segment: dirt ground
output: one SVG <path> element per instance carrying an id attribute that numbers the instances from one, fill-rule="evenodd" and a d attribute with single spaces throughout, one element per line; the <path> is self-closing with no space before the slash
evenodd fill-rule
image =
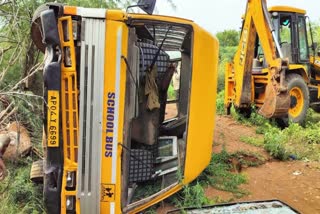
<path id="1" fill-rule="evenodd" d="M 206 188 L 206 196 L 214 198 L 218 196 L 223 200 L 230 200 L 232 197 L 234 201 L 263 200 L 277 199 L 286 203 L 302 213 L 311 214 L 316 213 L 320 213 L 320 162 L 291 161 L 281 162 L 273 159 L 261 148 L 244 143 L 240 141 L 240 137 L 254 137 L 261 138 L 264 136 L 255 134 L 255 128 L 239 124 L 230 117 L 226 116 L 216 116 L 216 123 L 213 150 L 214 153 L 219 153 L 224 145 L 228 152 L 233 152 L 241 150 L 256 152 L 262 155 L 267 159 L 266 163 L 258 167 L 253 167 L 242 169 L 242 173 L 246 174 L 248 178 L 248 183 L 240 187 L 247 190 L 250 194 L 239 199 L 235 199 L 231 193 L 217 190 L 211 187 Z M 169 105 L 166 117 L 169 118 L 176 115 L 175 105 Z M 164 213 L 171 208 L 162 204 L 161 209 L 157 209 L 158 213 Z"/>
<path id="2" fill-rule="evenodd" d="M 240 141 L 239 138 L 245 136 L 256 137 L 258 138 L 263 136 L 255 134 L 255 130 L 254 128 L 242 125 L 234 121 L 231 117 L 223 116 L 217 116 L 216 121 L 215 136 L 214 141 L 213 152 L 220 152 L 224 143 L 227 151 L 232 152 L 239 150 L 244 150 L 257 152 L 269 158 L 265 164 L 258 167 L 252 167 L 241 170 L 248 176 L 248 184 L 243 185 L 242 188 L 250 192 L 249 195 L 235 200 L 237 201 L 260 200 L 278 199 L 288 204 L 302 213 L 320 213 L 320 163 L 316 162 L 290 161 L 282 162 L 274 160 L 261 148 L 246 144 Z M 208 197 L 213 196 L 219 196 L 223 199 L 227 200 L 233 196 L 228 193 L 221 194 L 221 192 L 209 187 L 206 191 Z"/>

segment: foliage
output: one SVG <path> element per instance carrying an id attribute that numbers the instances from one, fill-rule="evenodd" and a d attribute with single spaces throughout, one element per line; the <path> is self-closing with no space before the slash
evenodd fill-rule
<path id="1" fill-rule="evenodd" d="M 154 194 L 159 191 L 161 190 L 161 180 L 159 179 L 160 180 L 144 182 L 143 184 L 138 184 L 135 190 L 135 193 L 132 199 L 133 202 L 138 201 L 144 198 Z"/>
<path id="2" fill-rule="evenodd" d="M 285 137 L 282 133 L 281 135 L 281 131 L 279 128 L 269 125 L 268 126 L 264 135 L 264 144 L 265 142 L 264 148 L 274 157 L 281 160 L 285 160 L 288 159 L 289 156 L 285 149 Z"/>
<path id="3" fill-rule="evenodd" d="M 42 185 L 35 185 L 31 182 L 29 178 L 31 159 L 28 159 L 23 161 L 15 162 L 8 164 L 8 168 L 9 174 L 3 182 L 0 182 L 0 199 L 1 203 L 0 208 L 0 213 L 33 213 L 35 214 L 40 213 L 44 213 L 44 209 L 42 199 Z"/>
<path id="4" fill-rule="evenodd" d="M 217 94 L 216 103 L 216 113 L 220 115 L 224 114 L 225 113 L 224 102 L 224 98 L 225 94 L 223 89 L 222 91 L 221 91 Z"/>
<path id="5" fill-rule="evenodd" d="M 172 84 L 170 84 L 167 92 L 167 99 L 170 100 L 178 99 L 176 96 L 174 89 Z"/>
<path id="6" fill-rule="evenodd" d="M 236 161 L 240 168 L 245 167 L 253 167 L 258 166 L 264 164 L 266 160 L 265 159 L 261 154 L 254 152 L 242 150 L 238 151 L 236 151 L 236 152 L 230 155 L 232 160 Z"/>
<path id="7" fill-rule="evenodd" d="M 265 118 L 258 114 L 253 106 L 253 109 L 250 118 L 246 118 L 239 114 L 237 114 L 233 108 L 231 113 L 234 118 L 238 121 L 246 125 L 252 126 L 256 126 L 256 132 L 259 134 L 264 134 L 263 139 L 256 137 L 241 137 L 240 140 L 244 142 L 252 145 L 264 147 L 273 157 L 282 160 L 286 160 L 290 158 L 295 159 L 307 159 L 311 160 L 320 161 L 320 123 L 319 121 L 320 115 L 309 109 L 307 113 L 307 123 L 305 127 L 299 125 L 294 123 L 290 123 L 288 127 L 284 129 L 277 127 L 276 123 Z"/>
<path id="8" fill-rule="evenodd" d="M 313 41 L 317 43 L 319 47 L 320 41 L 320 21 L 318 20 L 319 21 L 314 21 L 310 23 L 311 25 L 313 40 Z M 311 43 L 311 36 L 308 36 L 308 41 L 310 45 Z M 307 26 L 308 31 L 308 35 L 311 35 L 310 32 L 309 26 L 308 28 Z"/>
<path id="9" fill-rule="evenodd" d="M 205 205 L 210 205 L 215 203 L 205 196 L 205 194 L 204 189 L 198 181 L 195 182 L 187 185 L 183 187 L 183 190 L 176 195 L 176 198 L 174 198 L 175 205 L 180 208 L 191 207 L 195 207 L 199 208 Z"/>
<path id="10" fill-rule="evenodd" d="M 198 179 L 201 183 L 208 184 L 218 189 L 231 192 L 241 196 L 247 192 L 239 188 L 239 184 L 240 185 L 247 182 L 247 178 L 242 174 L 234 173 L 230 172 L 232 171 L 234 166 L 230 162 L 233 156 L 226 151 L 227 150 L 222 150 L 222 152 L 218 154 L 212 154 L 212 158 L 209 165 L 199 177 Z"/>
<path id="11" fill-rule="evenodd" d="M 224 89 L 225 79 L 225 71 L 226 63 L 231 61 L 233 57 L 236 52 L 239 41 L 239 32 L 234 30 L 226 30 L 222 32 L 218 32 L 216 35 L 218 39 L 220 44 L 219 53 L 219 57 L 218 78 L 218 92 Z"/>
<path id="12" fill-rule="evenodd" d="M 233 57 L 237 50 L 237 46 L 227 46 L 223 47 L 224 46 L 220 47 L 219 57 L 220 57 L 221 62 L 227 62 L 232 61 Z"/>
<path id="13" fill-rule="evenodd" d="M 235 197 L 241 197 L 248 193 L 244 190 L 239 188 L 239 185 L 246 183 L 247 179 L 245 175 L 233 172 L 233 167 L 234 167 L 230 161 L 233 158 L 239 158 L 240 162 L 244 163 L 244 159 L 240 159 L 247 153 L 243 152 L 235 153 L 230 155 L 225 149 L 220 153 L 216 154 L 212 154 L 212 157 L 210 163 L 207 167 L 197 178 L 197 179 L 190 184 L 184 186 L 183 190 L 177 193 L 168 199 L 169 203 L 174 203 L 177 207 L 181 208 L 190 207 L 199 207 L 206 205 L 211 205 L 224 202 L 218 197 L 212 198 L 208 198 L 205 194 L 204 187 L 209 185 L 217 189 L 218 189 L 234 193 Z M 249 166 L 254 165 L 253 163 L 245 162 Z"/>
<path id="14" fill-rule="evenodd" d="M 245 143 L 259 147 L 262 147 L 264 144 L 264 140 L 263 138 L 251 137 L 245 136 L 241 136 L 240 139 L 240 141 L 245 142 Z"/>
<path id="15" fill-rule="evenodd" d="M 240 33 L 239 35 L 239 31 L 233 30 L 225 30 L 222 32 L 218 32 L 216 35 L 219 41 L 220 46 L 224 47 L 229 46 L 238 46 L 239 39 Z"/>

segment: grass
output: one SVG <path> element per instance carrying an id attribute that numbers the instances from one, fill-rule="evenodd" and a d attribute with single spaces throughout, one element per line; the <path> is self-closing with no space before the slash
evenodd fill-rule
<path id="1" fill-rule="evenodd" d="M 217 95 L 216 104 L 216 113 L 220 115 L 221 115 L 225 114 L 224 101 L 225 92 L 224 91 L 220 91 Z"/>
<path id="2" fill-rule="evenodd" d="M 252 112 L 249 118 L 246 118 L 240 114 L 233 108 L 231 108 L 231 114 L 234 119 L 245 125 L 256 127 L 256 134 L 263 134 L 263 139 L 251 137 L 241 137 L 240 140 L 251 145 L 262 147 L 273 157 L 280 160 L 297 159 L 302 159 L 316 161 L 320 161 L 320 114 L 315 113 L 312 109 L 308 109 L 306 121 L 304 127 L 291 123 L 287 128 L 283 129 L 279 128 L 274 121 L 272 121 L 263 117 L 257 113 L 254 105 L 252 108 Z M 225 114 L 224 105 L 224 91 L 218 92 L 217 101 L 217 108 L 216 110 L 217 114 Z"/>
<path id="3" fill-rule="evenodd" d="M 265 163 L 265 158 L 261 155 L 259 153 L 247 151 L 241 150 L 236 152 L 230 155 L 234 159 L 239 163 L 241 167 L 253 167 L 261 165 Z"/>
<path id="4" fill-rule="evenodd" d="M 240 136 L 240 141 L 241 141 L 248 144 L 259 147 L 263 147 L 264 143 L 264 139 L 262 138 L 253 137 L 245 136 Z"/>
<path id="5" fill-rule="evenodd" d="M 277 159 L 281 160 L 296 159 L 301 160 L 306 159 L 304 160 L 320 161 L 320 122 L 318 122 L 319 115 L 313 112 L 310 108 L 308 111 L 307 121 L 304 127 L 294 123 L 290 123 L 288 127 L 282 129 L 276 126 L 276 124 L 265 119 L 255 113 L 252 114 L 250 118 L 246 119 L 239 115 L 235 116 L 237 120 L 247 125 L 258 126 L 256 130 L 257 134 L 263 134 L 263 139 L 255 137 L 248 137 L 244 136 L 240 138 L 241 141 L 247 143 L 251 145 L 262 147 L 272 156 Z"/>
<path id="6" fill-rule="evenodd" d="M 263 138 L 253 137 L 248 137 L 244 136 L 240 137 L 241 141 L 254 146 L 262 147 L 273 157 L 280 160 L 297 159 L 306 159 L 316 161 L 320 161 L 320 123 L 308 123 L 305 128 L 297 124 L 292 123 L 286 129 L 281 129 L 274 125 L 269 124 L 265 124 L 262 129 L 263 129 Z"/>
<path id="7" fill-rule="evenodd" d="M 14 214 L 17 213 L 31 213 L 35 214 L 40 213 L 45 213 L 44 209 L 42 193 L 42 185 L 34 185 L 30 180 L 30 170 L 32 162 L 33 162 L 32 157 L 23 157 L 16 161 L 5 161 L 9 173 L 8 174 L 4 181 L 0 182 L 0 213 Z M 29 132 L 33 146 L 39 149 L 41 148 L 42 126 L 42 120 L 41 116 L 34 116 L 37 115 L 41 115 L 42 109 L 42 101 L 39 99 L 31 99 L 30 97 L 23 95 L 19 96 L 9 97 L 8 98 L 17 108 L 17 113 L 9 120 L 13 121 L 18 120 Z"/>
<path id="8" fill-rule="evenodd" d="M 155 181 L 151 181 L 145 182 L 142 184 L 138 184 L 137 189 L 136 187 L 135 193 L 132 199 L 133 202 L 138 201 L 144 198 L 154 194 L 161 190 L 161 180 L 157 180 Z"/>
<path id="9" fill-rule="evenodd" d="M 42 185 L 35 185 L 30 181 L 29 177 L 30 169 L 32 161 L 30 157 L 25 160 L 21 160 L 16 162 L 11 162 L 7 163 L 7 167 L 9 172 L 8 176 L 6 177 L 4 181 L 0 182 L 0 213 L 14 214 L 19 213 L 23 214 L 28 213 L 32 214 L 45 213 L 42 198 Z"/>
<path id="10" fill-rule="evenodd" d="M 213 154 L 209 165 L 194 182 L 185 186 L 182 191 L 181 191 L 168 199 L 169 202 L 180 208 L 191 207 L 197 207 L 199 208 L 205 205 L 212 205 L 218 203 L 227 202 L 222 200 L 218 197 L 213 198 L 208 198 L 205 194 L 204 188 L 210 186 L 215 188 L 219 190 L 227 191 L 233 193 L 234 197 L 239 198 L 249 193 L 245 190 L 240 188 L 239 186 L 247 182 L 247 178 L 244 174 L 240 173 L 234 172 L 234 167 L 231 161 L 233 158 L 237 158 L 243 164 L 247 164 L 248 166 L 255 165 L 252 163 L 244 163 L 244 156 L 245 152 L 241 153 L 230 154 L 225 150 L 221 151 L 223 152 L 217 154 Z"/>
<path id="11" fill-rule="evenodd" d="M 264 136 L 264 146 L 267 151 L 273 156 L 281 160 L 286 160 L 290 158 L 297 159 L 304 159 L 316 161 L 320 161 L 320 122 L 313 124 L 307 124 L 305 128 L 293 123 L 286 128 L 282 130 L 278 128 L 270 126 L 266 132 Z"/>

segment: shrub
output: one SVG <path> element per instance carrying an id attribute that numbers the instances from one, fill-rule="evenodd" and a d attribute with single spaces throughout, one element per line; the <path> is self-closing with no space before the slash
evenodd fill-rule
<path id="1" fill-rule="evenodd" d="M 224 95 L 225 95 L 224 91 L 225 90 L 221 91 L 217 94 L 216 105 L 216 110 L 217 114 L 221 115 L 225 113 L 224 102 Z"/>
<path id="2" fill-rule="evenodd" d="M 42 185 L 37 186 L 32 183 L 29 178 L 31 159 L 25 160 L 14 163 L 8 164 L 8 169 L 10 173 L 5 180 L 5 182 L 0 182 L 0 191 L 1 189 L 0 198 L 0 213 L 33 213 L 35 214 L 40 213 L 44 213 L 44 209 L 42 199 Z"/>

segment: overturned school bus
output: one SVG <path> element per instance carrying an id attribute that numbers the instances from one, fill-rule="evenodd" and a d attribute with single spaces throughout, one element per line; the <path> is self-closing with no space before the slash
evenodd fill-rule
<path id="1" fill-rule="evenodd" d="M 209 163 L 214 129 L 218 49 L 218 42 L 214 37 L 190 20 L 165 16 L 151 15 L 156 1 L 139 1 L 138 5 L 149 14 L 132 14 L 119 10 L 93 9 L 53 4 L 42 5 L 35 13 L 32 26 L 32 37 L 37 47 L 46 54 L 44 73 L 44 95 L 46 103 L 44 110 L 45 143 L 44 186 L 44 200 L 48 213 L 136 213 L 168 197 L 196 178 Z M 179 112 L 175 118 L 165 121 L 165 111 L 167 103 L 167 91 L 178 62 L 180 66 Z M 174 59 L 170 56 L 173 51 L 179 56 Z M 149 186 L 153 191 L 140 191 Z"/>

